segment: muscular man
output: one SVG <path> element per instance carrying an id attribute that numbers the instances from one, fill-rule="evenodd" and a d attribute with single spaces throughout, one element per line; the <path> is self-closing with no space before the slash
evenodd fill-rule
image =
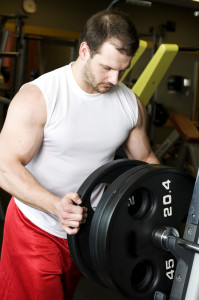
<path id="1" fill-rule="evenodd" d="M 79 55 L 76 61 L 68 65 L 43 75 L 35 80 L 23 86 L 11 102 L 5 122 L 0 137 L 0 183 L 2 188 L 13 195 L 8 207 L 6 217 L 0 267 L 0 299 L 8 300 L 13 299 L 28 300 L 33 299 L 52 300 L 71 299 L 80 274 L 73 264 L 68 250 L 67 239 L 67 234 L 76 234 L 82 223 L 86 221 L 86 208 L 74 205 L 74 203 L 80 204 L 81 200 L 76 192 L 82 183 L 90 173 L 100 166 L 114 159 L 116 149 L 122 144 L 129 158 L 154 163 L 159 163 L 149 144 L 145 129 L 146 125 L 146 112 L 142 103 L 134 93 L 118 80 L 128 67 L 138 47 L 138 39 L 136 31 L 128 16 L 117 12 L 103 11 L 91 17 L 88 21 L 82 33 L 80 40 Z"/>

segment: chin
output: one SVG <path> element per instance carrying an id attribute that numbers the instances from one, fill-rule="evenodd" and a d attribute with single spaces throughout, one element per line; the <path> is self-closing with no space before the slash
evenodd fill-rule
<path id="1" fill-rule="evenodd" d="M 104 87 L 98 88 L 98 92 L 101 93 L 105 93 L 109 92 L 112 88 L 112 85 L 111 87 Z"/>

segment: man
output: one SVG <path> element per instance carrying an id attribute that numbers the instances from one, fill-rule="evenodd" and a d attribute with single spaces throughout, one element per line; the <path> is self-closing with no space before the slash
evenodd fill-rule
<path id="1" fill-rule="evenodd" d="M 0 136 L 0 180 L 2 188 L 13 195 L 8 208 L 5 223 L 4 237 L 0 268 L 0 300 L 17 299 L 23 300 L 28 299 L 71 299 L 80 275 L 71 260 L 68 249 L 67 240 L 67 234 L 76 234 L 87 216 L 86 208 L 75 205 L 80 204 L 81 200 L 76 192 L 88 175 L 97 168 L 107 162 L 113 160 L 117 148 L 122 144 L 130 159 L 142 160 L 151 163 L 159 163 L 152 150 L 145 131 L 146 121 L 146 113 L 142 102 L 124 85 L 118 81 L 130 64 L 132 58 L 138 47 L 138 40 L 136 31 L 133 24 L 127 16 L 118 12 L 103 11 L 91 17 L 88 21 L 80 39 L 79 56 L 75 62 L 44 75 L 32 82 L 22 87 L 11 102 L 3 129 Z"/>

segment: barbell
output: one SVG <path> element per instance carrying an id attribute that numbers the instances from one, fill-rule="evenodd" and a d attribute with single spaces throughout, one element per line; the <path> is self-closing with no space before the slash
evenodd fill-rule
<path id="1" fill-rule="evenodd" d="M 192 195 L 195 178 L 188 174 L 175 168 L 158 165 L 151 165 L 138 161 L 123 159 L 110 162 L 97 169 L 86 179 L 78 191 L 78 193 L 82 199 L 82 206 L 88 207 L 88 215 L 86 223 L 81 225 L 79 232 L 75 235 L 68 235 L 69 248 L 73 261 L 84 275 L 96 283 L 115 290 L 132 300 L 153 299 L 156 292 L 160 291 L 166 295 L 170 293 L 177 261 L 170 251 L 166 251 L 158 240 L 162 228 L 173 228 L 182 235 Z M 91 201 L 93 192 L 97 188 L 103 188 L 104 190 L 96 209 L 93 209 Z"/>

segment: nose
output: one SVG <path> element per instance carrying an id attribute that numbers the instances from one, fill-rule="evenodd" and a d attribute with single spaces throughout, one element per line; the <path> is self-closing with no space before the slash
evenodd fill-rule
<path id="1" fill-rule="evenodd" d="M 117 85 L 119 81 L 119 71 L 114 70 L 111 70 L 110 74 L 109 72 L 109 82 L 114 85 Z"/>

